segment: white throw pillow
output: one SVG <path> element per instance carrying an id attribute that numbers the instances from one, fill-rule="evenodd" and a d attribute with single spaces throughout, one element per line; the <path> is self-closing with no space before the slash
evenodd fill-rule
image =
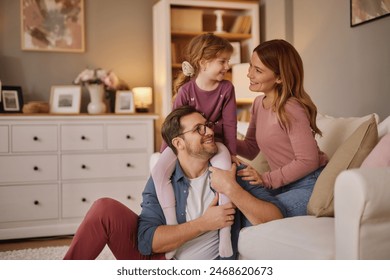
<path id="1" fill-rule="evenodd" d="M 361 117 L 348 117 L 350 118 L 337 117 L 327 116 L 329 115 L 317 114 L 317 125 L 322 132 L 323 136 L 316 135 L 316 139 L 320 150 L 324 152 L 331 158 L 339 146 L 358 128 L 361 124 L 369 119 L 372 115 L 372 114 Z M 376 120 L 378 123 L 379 118 L 377 114 L 374 114 Z"/>
<path id="2" fill-rule="evenodd" d="M 390 117 L 389 115 L 386 119 L 379 123 L 378 128 L 378 134 L 379 138 L 381 138 L 385 135 L 390 133 Z"/>

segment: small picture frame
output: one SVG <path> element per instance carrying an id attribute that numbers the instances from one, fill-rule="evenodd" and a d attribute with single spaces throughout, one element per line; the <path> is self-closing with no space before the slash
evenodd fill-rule
<path id="1" fill-rule="evenodd" d="M 118 91 L 116 92 L 115 105 L 115 113 L 134 113 L 135 111 L 134 97 L 132 91 Z"/>
<path id="2" fill-rule="evenodd" d="M 57 114 L 77 114 L 80 112 L 81 98 L 81 86 L 68 85 L 70 86 L 51 86 L 50 105 L 50 113 Z"/>
<path id="3" fill-rule="evenodd" d="M 22 112 L 23 104 L 23 99 L 22 88 L 19 86 L 2 86 L 1 89 L 1 101 L 0 105 L 2 106 L 2 111 L 5 113 L 18 113 Z"/>

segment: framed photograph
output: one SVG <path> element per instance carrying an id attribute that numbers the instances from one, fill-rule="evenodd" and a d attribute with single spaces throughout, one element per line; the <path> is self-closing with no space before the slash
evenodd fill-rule
<path id="1" fill-rule="evenodd" d="M 50 105 L 50 113 L 63 114 L 76 114 L 80 112 L 81 98 L 81 86 L 75 86 L 51 86 Z"/>
<path id="2" fill-rule="evenodd" d="M 390 15 L 390 0 L 350 0 L 350 13 L 351 27 L 353 27 Z"/>
<path id="3" fill-rule="evenodd" d="M 84 29 L 84 0 L 65 1 L 51 0 L 20 0 L 21 17 L 21 44 L 22 50 L 35 51 L 79 52 L 84 52 L 85 48 Z"/>
<path id="4" fill-rule="evenodd" d="M 1 89 L 1 99 L 2 111 L 5 113 L 18 113 L 22 112 L 23 105 L 23 101 L 22 88 L 19 86 L 2 86 Z"/>
<path id="5" fill-rule="evenodd" d="M 134 98 L 132 91 L 117 91 L 116 93 L 115 106 L 115 113 L 134 113 L 135 109 Z"/>

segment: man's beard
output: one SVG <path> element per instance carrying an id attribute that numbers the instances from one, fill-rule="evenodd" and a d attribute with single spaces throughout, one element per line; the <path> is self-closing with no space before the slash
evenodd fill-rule
<path id="1" fill-rule="evenodd" d="M 189 155 L 194 157 L 206 159 L 209 159 L 216 155 L 218 151 L 218 148 L 214 141 L 213 136 L 206 136 L 202 138 L 201 142 L 202 143 L 195 148 L 194 148 L 190 145 L 187 142 L 186 145 L 187 151 Z M 203 144 L 206 142 L 211 140 L 213 140 L 213 143 L 207 144 Z"/>

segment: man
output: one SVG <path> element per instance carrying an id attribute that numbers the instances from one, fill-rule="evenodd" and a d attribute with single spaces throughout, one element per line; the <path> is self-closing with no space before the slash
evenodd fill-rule
<path id="1" fill-rule="evenodd" d="M 158 201 L 153 181 L 149 179 L 143 193 L 142 211 L 139 217 L 125 206 L 114 200 L 106 198 L 96 201 L 87 214 L 76 233 L 71 245 L 64 259 L 95 259 L 103 248 L 107 244 L 117 259 L 165 259 L 165 253 L 175 251 L 174 259 L 218 259 L 218 229 L 236 224 L 235 228 L 240 227 L 239 214 L 232 203 L 217 206 L 218 197 L 210 187 L 209 168 L 209 159 L 217 153 L 217 147 L 214 141 L 214 134 L 209 124 L 200 113 L 190 106 L 183 106 L 171 112 L 167 117 L 162 127 L 163 138 L 177 155 L 178 161 L 174 172 L 171 178 L 176 200 L 178 225 L 166 225 L 164 215 Z M 274 198 L 261 188 L 252 186 L 240 179 L 240 181 L 248 191 L 241 189 L 234 178 L 235 167 L 233 167 L 228 178 L 223 178 L 224 182 L 228 182 L 229 190 L 225 190 L 217 181 L 218 175 L 213 179 L 213 184 L 217 185 L 221 192 L 231 193 L 233 201 L 252 224 L 282 218 L 285 212 L 283 206 Z M 250 192 L 263 199 L 256 199 Z M 231 234 L 236 239 L 238 234 Z M 217 174 L 221 171 L 214 169 Z M 235 196 L 242 195 L 242 199 Z M 247 204 L 243 199 L 247 199 Z"/>

